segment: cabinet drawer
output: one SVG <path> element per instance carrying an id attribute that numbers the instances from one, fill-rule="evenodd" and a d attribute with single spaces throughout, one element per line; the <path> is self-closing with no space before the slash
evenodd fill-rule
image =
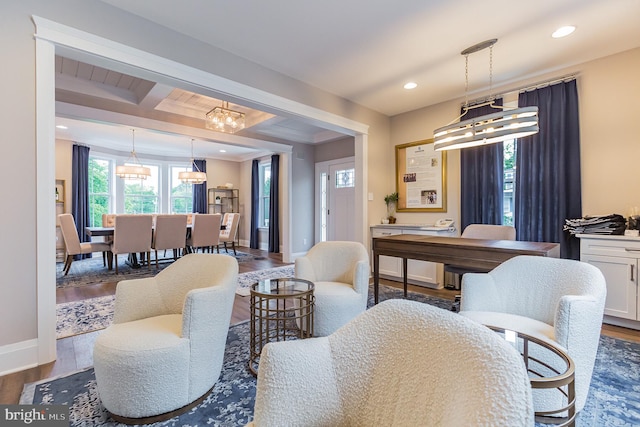
<path id="1" fill-rule="evenodd" d="M 636 238 L 618 238 L 614 239 L 590 238 L 581 238 L 580 245 L 581 253 L 587 254 L 618 257 L 635 258 L 640 258 L 640 239 Z"/>
<path id="2" fill-rule="evenodd" d="M 402 230 L 400 229 L 396 230 L 390 229 L 378 229 L 372 228 L 371 230 L 372 236 L 373 238 L 382 237 L 387 237 L 389 236 L 402 234 Z"/>

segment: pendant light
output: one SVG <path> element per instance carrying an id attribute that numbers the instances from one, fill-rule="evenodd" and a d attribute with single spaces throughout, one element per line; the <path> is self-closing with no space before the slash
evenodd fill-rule
<path id="1" fill-rule="evenodd" d="M 206 181 L 206 172 L 201 172 L 195 163 L 194 159 L 193 150 L 193 145 L 194 139 L 191 139 L 191 163 L 193 170 L 189 171 L 180 172 L 178 177 L 183 183 L 190 184 L 201 184 Z"/>
<path id="2" fill-rule="evenodd" d="M 539 131 L 538 122 L 538 106 L 533 106 L 514 109 L 493 104 L 495 99 L 491 96 L 492 82 L 492 58 L 493 46 L 498 39 L 490 39 L 465 49 L 461 53 L 465 58 L 465 102 L 462 115 L 453 121 L 460 120 L 470 110 L 487 105 L 498 110 L 497 112 L 447 125 L 434 131 L 434 149 L 438 151 L 445 150 L 459 149 L 501 142 L 534 134 Z M 467 102 L 468 82 L 468 55 L 477 52 L 488 47 L 490 51 L 489 101 L 471 106 Z"/>
<path id="3" fill-rule="evenodd" d="M 138 159 L 135 150 L 135 130 L 131 128 L 132 134 L 132 149 L 130 157 L 127 160 L 124 165 L 116 166 L 116 176 L 125 179 L 145 179 L 151 175 L 150 168 L 144 167 Z"/>

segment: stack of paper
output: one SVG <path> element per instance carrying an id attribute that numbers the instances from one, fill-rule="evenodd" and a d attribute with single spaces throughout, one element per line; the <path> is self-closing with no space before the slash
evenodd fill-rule
<path id="1" fill-rule="evenodd" d="M 602 234 L 623 235 L 626 227 L 626 220 L 622 215 L 616 214 L 610 214 L 612 215 L 598 216 L 587 216 L 577 219 L 565 219 L 564 231 L 568 231 L 572 234 Z"/>

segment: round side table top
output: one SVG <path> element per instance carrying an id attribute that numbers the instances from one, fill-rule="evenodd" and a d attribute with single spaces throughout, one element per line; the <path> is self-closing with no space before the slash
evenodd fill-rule
<path id="1" fill-rule="evenodd" d="M 266 279 L 253 284 L 250 289 L 251 294 L 267 297 L 271 296 L 274 297 L 286 297 L 293 296 L 310 291 L 314 290 L 314 284 L 311 282 L 303 279 L 293 278 L 280 278 L 276 279 Z"/>

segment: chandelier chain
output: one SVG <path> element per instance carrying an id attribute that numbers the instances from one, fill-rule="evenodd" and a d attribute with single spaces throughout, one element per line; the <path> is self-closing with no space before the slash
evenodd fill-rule
<path id="1" fill-rule="evenodd" d="M 464 104 L 466 108 L 468 105 L 468 89 L 469 85 L 468 66 L 468 60 L 469 56 L 467 53 L 465 56 L 465 102 Z"/>
<path id="2" fill-rule="evenodd" d="M 493 46 L 492 44 L 489 48 L 489 100 L 493 100 L 492 86 L 493 72 L 493 65 L 492 67 L 493 61 Z"/>

